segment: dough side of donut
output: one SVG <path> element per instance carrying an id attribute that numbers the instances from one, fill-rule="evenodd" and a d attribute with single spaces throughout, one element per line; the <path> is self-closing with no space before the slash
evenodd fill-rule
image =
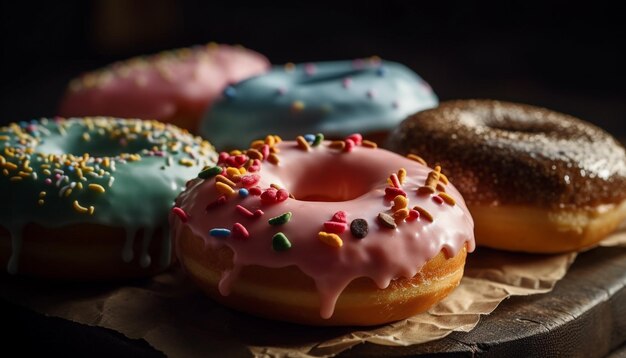
<path id="1" fill-rule="evenodd" d="M 333 316 L 328 319 L 320 318 L 318 292 L 312 279 L 294 266 L 279 268 L 271 268 L 252 266 L 244 268 L 228 296 L 222 296 L 217 288 L 223 271 L 232 269 L 232 251 L 226 247 L 214 249 L 204 245 L 203 239 L 185 228 L 180 237 L 179 254 L 183 266 L 192 279 L 213 299 L 229 307 L 261 317 L 305 324 L 328 326 L 346 325 L 367 326 L 381 324 L 406 318 L 425 311 L 445 297 L 459 284 L 463 274 L 467 250 L 463 248 L 454 258 L 446 258 L 444 251 L 427 262 L 414 278 L 401 278 L 393 280 L 387 288 L 380 290 L 372 280 L 363 277 L 352 281 L 341 294 L 336 304 Z"/>
<path id="2" fill-rule="evenodd" d="M 494 206 L 468 205 L 475 221 L 475 232 L 477 245 L 500 249 L 536 253 L 559 253 L 580 250 L 594 245 L 616 229 L 626 218 L 626 200 L 616 205 L 606 205 L 592 209 L 564 210 L 553 210 L 528 206 L 516 206 L 512 205 Z"/>
<path id="3" fill-rule="evenodd" d="M 19 271 L 20 275 L 50 279 L 73 280 L 82 281 L 128 279 L 139 278 L 158 273 L 168 268 L 168 264 L 175 259 L 168 236 L 160 229 L 154 231 L 152 236 L 144 236 L 145 230 L 139 230 L 133 240 L 129 242 L 124 229 L 92 224 L 79 224 L 57 228 L 46 228 L 32 223 L 24 228 L 21 240 Z M 12 249 L 10 240 L 0 240 L 0 264 L 6 267 L 11 257 Z M 0 226 L 0 237 L 9 237 L 9 231 Z M 123 256 L 126 251 L 126 260 Z"/>

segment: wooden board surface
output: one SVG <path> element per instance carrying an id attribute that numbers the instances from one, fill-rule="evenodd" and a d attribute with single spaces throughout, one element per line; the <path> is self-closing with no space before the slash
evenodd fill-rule
<path id="1" fill-rule="evenodd" d="M 564 279 L 560 281 L 551 293 L 526 297 L 514 297 L 502 303 L 493 314 L 484 317 L 476 328 L 468 333 L 455 333 L 443 339 L 425 344 L 406 347 L 389 347 L 366 344 L 359 345 L 345 352 L 340 356 L 351 357 L 408 356 L 476 356 L 537 357 L 556 356 L 579 357 L 605 357 L 613 352 L 616 357 L 623 353 L 626 340 L 626 248 L 597 248 L 579 256 Z M 2 326 L 10 332 L 4 337 L 10 346 L 25 348 L 29 354 L 65 354 L 69 352 L 78 355 L 94 356 L 104 355 L 147 357 L 163 356 L 141 340 L 131 340 L 116 332 L 98 327 L 89 327 L 57 318 L 46 317 L 8 302 L 1 302 L 0 311 Z"/>

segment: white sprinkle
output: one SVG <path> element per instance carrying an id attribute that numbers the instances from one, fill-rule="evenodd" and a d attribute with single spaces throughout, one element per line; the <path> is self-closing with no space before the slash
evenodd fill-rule
<path id="1" fill-rule="evenodd" d="M 115 179 L 113 176 L 111 176 L 108 182 L 108 187 L 112 187 L 113 183 Z"/>

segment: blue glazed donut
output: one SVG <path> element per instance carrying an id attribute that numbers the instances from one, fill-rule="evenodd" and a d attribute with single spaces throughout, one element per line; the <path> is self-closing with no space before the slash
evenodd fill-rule
<path id="1" fill-rule="evenodd" d="M 341 137 L 359 132 L 376 141 L 380 134 L 385 134 L 407 116 L 418 111 L 434 107 L 438 104 L 438 100 L 428 84 L 419 76 L 404 65 L 374 58 L 360 60 L 295 64 L 274 67 L 269 73 L 248 79 L 226 88 L 221 98 L 206 113 L 201 124 L 200 133 L 218 148 L 243 147 L 255 139 L 262 138 L 268 133 L 275 133 L 287 137 L 293 137 L 304 132 L 313 133 L 323 132 L 331 137 Z"/>

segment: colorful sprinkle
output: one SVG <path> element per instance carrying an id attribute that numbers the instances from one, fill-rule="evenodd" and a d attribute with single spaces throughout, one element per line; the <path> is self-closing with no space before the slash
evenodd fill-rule
<path id="1" fill-rule="evenodd" d="M 189 217 L 188 215 L 182 208 L 178 207 L 173 207 L 172 209 L 172 213 L 176 215 L 183 223 L 186 223 L 188 221 Z M 77 203 L 77 201 L 74 202 Z"/>
<path id="2" fill-rule="evenodd" d="M 304 102 L 299 100 L 297 100 L 293 102 L 291 107 L 292 109 L 293 110 L 297 112 L 304 110 L 305 106 Z"/>
<path id="3" fill-rule="evenodd" d="M 292 214 L 291 212 L 287 212 L 285 213 L 280 215 L 272 218 L 268 220 L 269 225 L 277 226 L 285 224 L 291 220 Z"/>
<path id="4" fill-rule="evenodd" d="M 394 229 L 397 227 L 397 226 L 393 217 L 385 213 L 382 212 L 378 214 L 378 220 L 381 225 L 387 228 Z"/>
<path id="5" fill-rule="evenodd" d="M 331 220 L 335 222 L 346 223 L 347 223 L 347 213 L 344 211 L 337 211 L 333 216 Z"/>
<path id="6" fill-rule="evenodd" d="M 301 150 L 309 151 L 310 149 L 309 143 L 307 141 L 303 136 L 299 136 L 295 138 L 297 139 L 296 140 L 298 148 L 303 149 Z"/>
<path id="7" fill-rule="evenodd" d="M 387 200 L 391 200 L 397 196 L 399 195 L 406 196 L 407 196 L 406 192 L 403 190 L 399 188 L 392 187 L 388 187 L 386 188 L 385 189 L 385 197 Z"/>
<path id="8" fill-rule="evenodd" d="M 354 148 L 356 144 L 355 143 L 352 139 L 347 139 L 344 141 L 345 143 L 343 150 L 345 152 L 351 152 Z"/>
<path id="9" fill-rule="evenodd" d="M 445 202 L 444 201 L 440 196 L 433 196 L 432 199 L 436 204 L 441 205 Z"/>
<path id="10" fill-rule="evenodd" d="M 343 242 L 341 238 L 337 235 L 333 233 L 328 233 L 322 231 L 318 233 L 318 239 L 322 242 L 327 245 L 335 248 L 339 248 L 343 246 Z"/>
<path id="11" fill-rule="evenodd" d="M 401 195 L 397 195 L 393 200 L 394 203 L 391 209 L 393 211 L 397 211 L 397 210 L 406 208 L 408 205 L 408 200 L 406 196 Z"/>
<path id="12" fill-rule="evenodd" d="M 347 140 L 351 140 L 353 141 L 355 145 L 361 145 L 363 140 L 362 135 L 359 133 L 354 133 L 345 138 Z"/>
<path id="13" fill-rule="evenodd" d="M 224 228 L 214 228 L 210 230 L 209 231 L 209 235 L 213 237 L 222 238 L 229 237 L 231 233 L 232 232 L 228 229 Z"/>
<path id="14" fill-rule="evenodd" d="M 208 211 L 219 206 L 223 204 L 227 201 L 227 199 L 225 195 L 221 195 L 217 198 L 206 206 L 205 210 Z"/>
<path id="15" fill-rule="evenodd" d="M 230 186 L 222 182 L 216 182 L 215 186 L 218 193 L 226 195 L 231 195 L 235 194 L 235 190 Z"/>
<path id="16" fill-rule="evenodd" d="M 401 221 L 405 219 L 409 216 L 409 209 L 405 208 L 404 208 L 394 211 L 393 216 L 394 219 L 398 221 Z"/>
<path id="17" fill-rule="evenodd" d="M 350 224 L 350 230 L 352 235 L 356 238 L 361 239 L 366 237 L 369 231 L 368 225 L 367 221 L 361 218 L 358 218 L 353 220 Z"/>
<path id="18" fill-rule="evenodd" d="M 221 183 L 225 184 L 231 188 L 236 186 L 236 184 L 232 181 L 226 177 L 220 174 L 215 177 L 216 183 Z"/>
<path id="19" fill-rule="evenodd" d="M 365 147 L 373 149 L 375 149 L 379 146 L 376 143 L 368 140 L 363 140 L 362 142 L 362 146 Z"/>
<path id="20" fill-rule="evenodd" d="M 244 198 L 248 196 L 249 195 L 249 191 L 248 190 L 244 188 L 240 188 L 238 191 L 239 196 Z"/>
<path id="21" fill-rule="evenodd" d="M 315 138 L 312 144 L 313 147 L 315 147 L 319 145 L 323 142 L 324 138 L 324 135 L 320 133 L 319 133 L 315 135 Z"/>
<path id="22" fill-rule="evenodd" d="M 448 194 L 444 192 L 440 192 L 438 195 L 445 203 L 449 205 L 454 206 L 456 202 L 454 198 Z"/>
<path id="23" fill-rule="evenodd" d="M 423 165 L 427 165 L 426 161 L 422 158 L 419 156 L 415 154 L 409 154 L 408 153 L 407 158 L 417 162 Z"/>
<path id="24" fill-rule="evenodd" d="M 394 187 L 399 188 L 401 187 L 401 184 L 398 176 L 394 173 L 392 174 L 391 174 L 389 178 L 391 182 Z"/>
<path id="25" fill-rule="evenodd" d="M 434 220 L 433 216 L 425 209 L 419 206 L 416 206 L 412 209 L 415 210 L 420 213 L 420 217 L 424 217 L 424 219 L 428 221 L 433 222 Z"/>
<path id="26" fill-rule="evenodd" d="M 248 231 L 243 225 L 239 223 L 235 223 L 232 228 L 231 233 L 234 238 L 241 239 L 247 239 L 251 236 L 250 235 Z"/>
<path id="27" fill-rule="evenodd" d="M 334 149 L 343 150 L 346 144 L 344 141 L 332 141 L 329 145 L 330 148 Z"/>
<path id="28" fill-rule="evenodd" d="M 406 178 L 407 174 L 406 169 L 402 168 L 400 168 L 397 174 L 398 179 L 400 183 L 400 184 L 404 184 L 404 182 Z"/>
<path id="29" fill-rule="evenodd" d="M 306 141 L 311 144 L 313 143 L 316 137 L 314 134 L 307 134 L 303 136 Z"/>
<path id="30" fill-rule="evenodd" d="M 255 187 L 253 187 L 249 188 L 249 194 L 255 196 L 260 196 L 262 193 L 262 189 L 257 186 Z"/>
<path id="31" fill-rule="evenodd" d="M 273 250 L 278 252 L 285 251 L 291 248 L 292 246 L 291 242 L 288 239 L 282 232 L 280 232 L 273 235 L 272 240 L 272 246 Z"/>
<path id="32" fill-rule="evenodd" d="M 102 186 L 98 184 L 89 184 L 88 187 L 89 189 L 98 193 L 105 193 L 105 188 Z"/>
<path id="33" fill-rule="evenodd" d="M 409 221 L 413 221 L 419 218 L 420 216 L 419 212 L 417 210 L 411 209 L 409 212 L 408 217 L 404 220 Z"/>
<path id="34" fill-rule="evenodd" d="M 275 153 L 271 153 L 268 157 L 267 159 L 270 163 L 275 165 L 279 164 L 280 161 L 278 157 Z"/>
<path id="35" fill-rule="evenodd" d="M 339 234 L 345 232 L 347 228 L 347 224 L 343 222 L 329 221 L 328 221 L 323 224 L 325 230 L 332 233 Z"/>

